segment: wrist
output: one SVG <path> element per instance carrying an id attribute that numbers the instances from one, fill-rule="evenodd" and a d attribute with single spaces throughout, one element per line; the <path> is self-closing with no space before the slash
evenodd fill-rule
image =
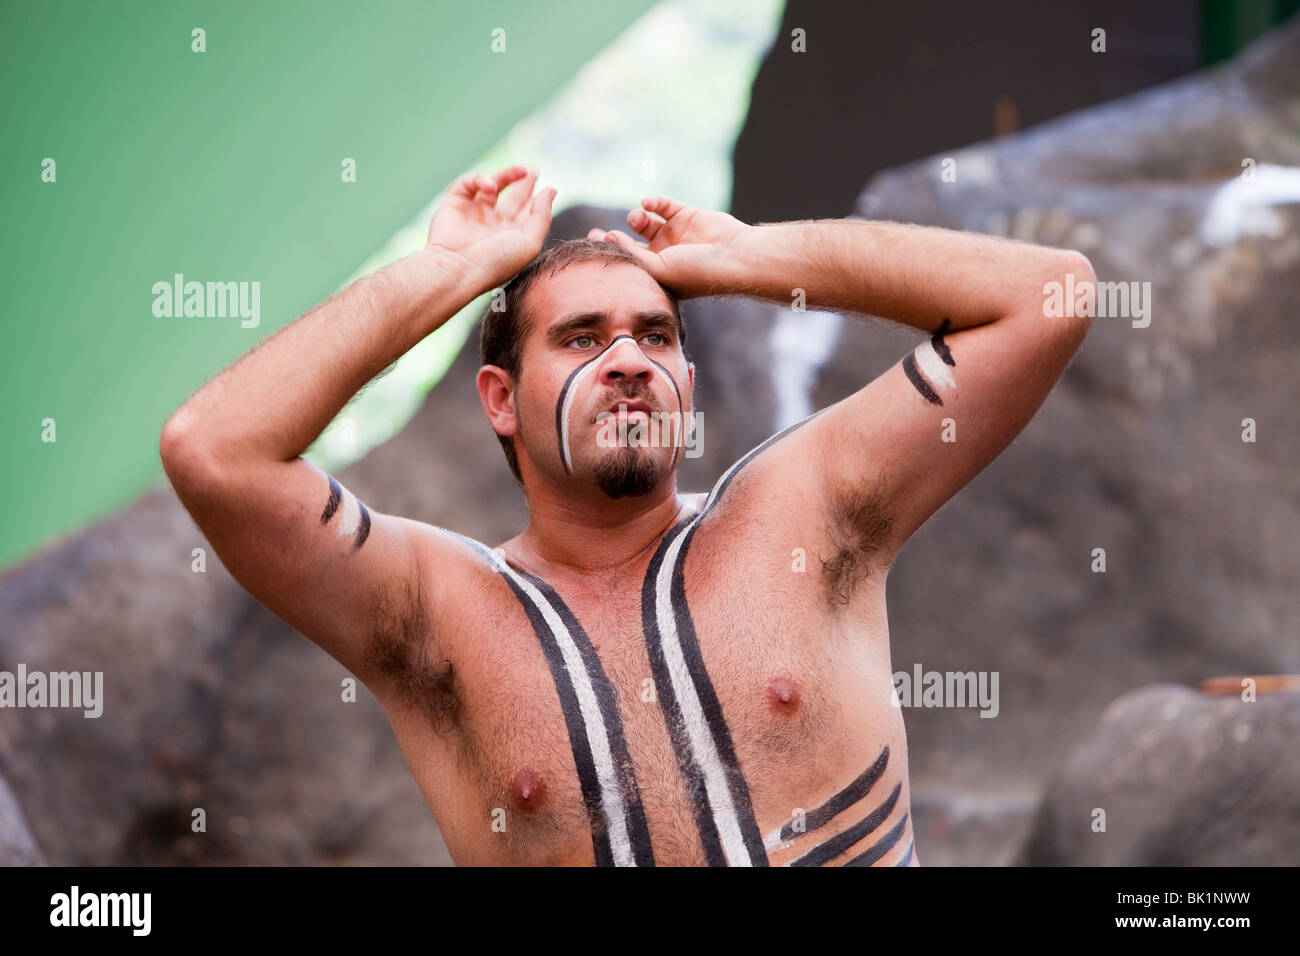
<path id="1" fill-rule="evenodd" d="M 738 293 L 763 296 L 770 293 L 771 280 L 776 278 L 774 267 L 777 263 L 775 244 L 779 243 L 780 238 L 777 232 L 783 224 L 767 225 L 747 225 L 727 241 L 721 248 L 718 270 L 722 285 Z"/>
<path id="2" fill-rule="evenodd" d="M 364 278 L 371 284 L 387 310 L 407 321 L 421 325 L 419 337 L 429 334 L 471 302 L 487 288 L 474 265 L 448 250 L 426 246 L 413 253 L 395 261 Z"/>

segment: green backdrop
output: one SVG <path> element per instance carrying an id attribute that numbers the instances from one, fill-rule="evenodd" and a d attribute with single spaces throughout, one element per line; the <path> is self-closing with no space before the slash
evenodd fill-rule
<path id="1" fill-rule="evenodd" d="M 0 514 L 0 566 L 12 563 L 46 543 L 128 503 L 161 476 L 156 444 L 164 419 L 209 376 L 330 293 L 382 242 L 649 6 L 654 0 L 510 2 L 207 2 L 5 2 L 0 5 L 0 191 L 4 220 L 4 368 L 0 388 Z M 194 282 L 260 282 L 260 325 L 244 329 L 239 318 L 155 318 L 153 285 L 177 273 Z M 356 183 L 342 181 L 344 159 L 355 159 Z M 206 52 L 193 52 L 195 28 L 204 29 Z M 54 159 L 55 182 L 42 181 L 45 158 Z M 54 443 L 43 441 L 45 419 L 55 420 Z"/>

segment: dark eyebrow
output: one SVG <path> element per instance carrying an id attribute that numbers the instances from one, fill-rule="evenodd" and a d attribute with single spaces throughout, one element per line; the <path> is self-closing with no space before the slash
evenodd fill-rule
<path id="1" fill-rule="evenodd" d="M 547 345 L 560 346 L 569 336 L 578 331 L 598 328 L 609 320 L 608 313 L 597 311 L 570 314 L 554 322 L 547 330 L 545 338 Z M 660 329 L 676 333 L 677 321 L 673 314 L 662 310 L 653 310 L 636 313 L 634 320 L 637 330 Z"/>

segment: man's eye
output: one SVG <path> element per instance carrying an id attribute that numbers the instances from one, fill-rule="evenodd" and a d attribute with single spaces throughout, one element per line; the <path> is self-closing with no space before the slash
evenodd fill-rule
<path id="1" fill-rule="evenodd" d="M 575 337 L 570 340 L 570 345 L 581 342 L 585 340 L 589 342 L 594 342 L 594 337 L 588 334 L 584 334 Z M 586 345 L 579 345 L 578 348 L 584 348 L 589 347 Z"/>
<path id="2" fill-rule="evenodd" d="M 669 341 L 667 337 L 664 333 L 656 332 L 654 333 L 649 333 L 647 337 L 656 337 L 661 340 L 658 344 L 665 345 L 669 344 Z"/>

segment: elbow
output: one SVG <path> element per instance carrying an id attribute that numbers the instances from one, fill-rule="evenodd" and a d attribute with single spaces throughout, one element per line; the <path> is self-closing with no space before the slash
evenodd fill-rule
<path id="1" fill-rule="evenodd" d="M 197 434 L 191 416 L 186 408 L 183 406 L 166 421 L 160 434 L 158 450 L 163 469 L 174 488 L 179 492 L 184 488 L 190 488 L 201 482 L 212 471 L 203 441 Z"/>
<path id="2" fill-rule="evenodd" d="M 1042 317 L 1056 323 L 1078 345 L 1090 329 L 1096 309 L 1097 280 L 1090 260 L 1082 253 L 1074 250 L 1055 250 L 1055 255 L 1041 289 Z"/>

